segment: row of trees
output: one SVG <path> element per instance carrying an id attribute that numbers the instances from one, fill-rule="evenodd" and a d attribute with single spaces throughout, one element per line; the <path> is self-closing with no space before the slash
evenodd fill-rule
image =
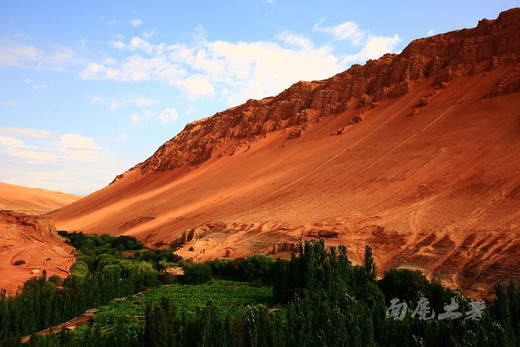
<path id="1" fill-rule="evenodd" d="M 354 267 L 349 260 L 344 246 L 325 248 L 324 241 L 312 243 L 307 242 L 300 247 L 300 253 L 287 260 L 270 261 L 258 256 L 249 263 L 259 263 L 253 276 L 257 280 L 262 278 L 273 284 L 273 292 L 276 299 L 285 303 L 279 311 L 260 306 L 250 308 L 246 314 L 232 317 L 222 316 L 216 306 L 209 302 L 192 320 L 176 313 L 176 307 L 165 297 L 158 303 L 150 303 L 147 308 L 145 334 L 139 341 L 146 346 L 192 346 L 196 345 L 213 346 L 362 346 L 371 345 L 394 346 L 516 346 L 520 344 L 520 287 L 512 282 L 506 289 L 497 284 L 497 300 L 473 318 L 463 316 L 450 319 L 429 319 L 424 316 L 413 316 L 412 309 L 408 309 L 402 319 L 388 317 L 387 312 L 394 298 L 414 308 L 427 298 L 430 304 L 428 308 L 439 313 L 450 309 L 450 303 L 455 303 L 462 313 L 471 309 L 471 301 L 459 293 L 445 288 L 437 283 L 430 283 L 421 272 L 404 269 L 395 269 L 385 272 L 383 279 L 376 281 L 376 268 L 370 247 L 366 246 L 364 264 Z M 246 261 L 207 262 L 209 268 L 235 269 L 235 274 L 246 274 Z"/>
<path id="2" fill-rule="evenodd" d="M 5 290 L 0 291 L 0 345 L 7 346 L 20 340 L 20 337 L 57 325 L 81 314 L 87 309 L 106 304 L 113 298 L 126 296 L 149 287 L 160 285 L 159 273 L 150 263 L 128 259 L 121 255 L 120 248 L 126 250 L 129 244 L 140 247 L 134 238 L 120 237 L 116 238 L 91 236 L 70 233 L 70 243 L 81 250 L 76 262 L 71 267 L 69 276 L 63 281 L 59 276 L 46 277 L 45 270 L 42 277 L 34 277 L 24 284 L 17 296 L 8 298 Z M 99 239 L 99 243 L 92 241 Z"/>
<path id="3" fill-rule="evenodd" d="M 196 265 L 185 261 L 181 262 L 187 273 L 191 271 L 207 279 L 209 274 L 273 285 L 273 296 L 281 304 L 280 309 L 273 310 L 262 306 L 250 307 L 245 314 L 231 316 L 222 314 L 215 304 L 209 303 L 190 318 L 178 310 L 170 298 L 164 297 L 158 302 L 150 302 L 146 309 L 146 325 L 143 333 L 126 331 L 116 320 L 115 328 L 108 332 L 92 329 L 73 335 L 64 332 L 46 337 L 32 337 L 31 345 L 84 346 L 124 345 L 131 346 L 312 346 L 318 345 L 339 346 L 383 345 L 388 346 L 486 346 L 490 345 L 515 346 L 520 344 L 520 287 L 512 283 L 506 288 L 497 285 L 497 300 L 482 312 L 478 319 L 425 319 L 421 316 L 413 316 L 411 307 L 405 311 L 402 319 L 388 317 L 388 309 L 395 303 L 394 298 L 414 308 L 428 297 L 430 309 L 440 312 L 446 311 L 451 301 L 463 312 L 470 309 L 470 301 L 459 293 L 443 288 L 440 284 L 430 283 L 420 272 L 403 269 L 386 271 L 382 280 L 376 281 L 376 270 L 370 246 L 366 246 L 364 264 L 357 266 L 351 264 L 344 246 L 326 248 L 322 241 L 302 244 L 299 253 L 288 260 L 273 260 L 264 256 L 258 256 L 236 260 L 219 260 Z M 150 277 L 144 276 L 153 266 L 142 272 L 129 264 L 140 264 L 130 260 L 116 260 L 105 255 L 75 267 L 72 274 L 63 284 L 64 290 L 54 290 L 55 283 L 41 278 L 27 284 L 27 292 L 32 294 L 23 301 L 23 293 L 16 299 L 0 299 L 0 319 L 7 314 L 7 320 L 0 321 L 3 337 L 2 346 L 16 345 L 21 327 L 28 330 L 63 316 L 63 307 L 81 311 L 79 307 L 93 307 L 106 297 L 134 291 L 139 284 L 156 285 L 147 281 L 157 277 L 157 273 Z M 31 318 L 34 322 L 26 326 L 15 318 L 30 313 L 28 307 L 35 307 L 38 314 Z M 15 300 L 20 300 L 25 311 L 16 313 Z M 46 301 L 48 297 L 64 298 L 65 302 Z M 105 294 L 111 285 L 119 289 Z M 15 336 L 5 331 L 18 328 Z M 132 285 L 115 284 L 129 281 Z M 90 271 L 83 276 L 85 267 Z"/>

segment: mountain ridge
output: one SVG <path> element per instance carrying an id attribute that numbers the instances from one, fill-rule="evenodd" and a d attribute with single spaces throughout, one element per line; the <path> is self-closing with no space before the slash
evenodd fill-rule
<path id="1" fill-rule="evenodd" d="M 515 60 L 520 52 L 520 40 L 514 40 L 520 36 L 517 23 L 520 19 L 520 8 L 502 12 L 495 21 L 482 19 L 476 28 L 460 30 L 412 41 L 400 54 L 387 54 L 376 60 L 369 60 L 364 66 L 354 65 L 347 70 L 323 81 L 306 82 L 302 81 L 296 83 L 275 97 L 268 97 L 261 100 L 249 100 L 245 103 L 201 120 L 190 123 L 175 137 L 164 144 L 149 158 L 130 170 L 138 170 L 145 175 L 189 165 L 194 166 L 207 161 L 221 146 L 223 139 L 237 139 L 250 140 L 276 130 L 291 127 L 296 127 L 292 136 L 297 137 L 309 127 L 308 120 L 314 116 L 322 117 L 334 113 L 340 113 L 353 107 L 376 106 L 378 102 L 387 97 L 399 97 L 410 91 L 411 85 L 419 80 L 433 76 L 435 77 L 433 84 L 438 87 L 458 76 L 490 69 L 508 60 Z M 520 86 L 513 84 L 512 88 L 507 86 L 489 91 L 488 96 L 519 91 Z M 124 174 L 118 176 L 114 181 L 121 178 Z"/>

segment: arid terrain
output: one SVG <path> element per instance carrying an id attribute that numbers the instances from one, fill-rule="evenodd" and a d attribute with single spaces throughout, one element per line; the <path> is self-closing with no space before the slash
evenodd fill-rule
<path id="1" fill-rule="evenodd" d="M 3 183 L 0 183 L 0 210 L 8 210 L 16 212 L 34 215 L 40 215 L 54 210 L 69 204 L 81 198 L 81 196 L 37 188 L 31 188 Z"/>
<path id="2" fill-rule="evenodd" d="M 1 211 L 0 216 L 0 288 L 6 289 L 9 295 L 15 294 L 18 287 L 33 276 L 42 276 L 44 269 L 48 276 L 57 275 L 65 278 L 75 258 L 72 252 L 73 248 L 63 242 L 62 238 L 57 234 L 52 217 L 32 216 L 19 213 Z M 23 264 L 15 265 L 16 262 L 24 260 Z"/>
<path id="3" fill-rule="evenodd" d="M 183 131 L 158 149 L 152 157 L 116 178 L 111 185 L 52 213 L 60 230 L 135 236 L 150 246 L 178 247 L 177 255 L 198 260 L 220 257 L 239 257 L 261 252 L 275 257 L 289 255 L 301 240 L 325 238 L 327 244 L 346 244 L 352 262 L 360 263 L 366 243 L 372 246 L 379 273 L 393 267 L 420 269 L 430 278 L 460 289 L 471 297 L 487 296 L 496 281 L 520 278 L 520 63 L 520 8 L 502 13 L 497 20 L 482 20 L 476 28 L 456 31 L 413 41 L 399 54 L 388 54 L 363 66 L 357 65 L 327 80 L 297 83 L 275 97 L 255 100 L 187 125 Z"/>
<path id="4" fill-rule="evenodd" d="M 17 287 L 33 276 L 41 275 L 44 269 L 50 277 L 55 274 L 65 277 L 74 260 L 71 247 L 65 244 L 56 231 L 53 218 L 38 215 L 57 209 L 78 200 L 80 196 L 36 188 L 32 188 L 0 183 L 0 225 L 0 288 L 6 289 L 9 294 L 15 294 Z M 14 265 L 15 261 L 25 260 L 25 264 Z"/>

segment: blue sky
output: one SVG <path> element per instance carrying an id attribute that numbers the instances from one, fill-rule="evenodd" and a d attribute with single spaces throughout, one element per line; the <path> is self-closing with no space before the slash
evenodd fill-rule
<path id="1" fill-rule="evenodd" d="M 399 52 L 413 39 L 457 29 L 475 27 L 481 18 L 495 19 L 501 11 L 520 5 L 519 1 L 439 1 L 435 3 L 420 1 L 373 1 L 369 3 L 358 1 L 198 1 L 14 1 L 0 0 L 0 182 L 36 187 L 85 195 L 104 187 L 117 175 L 149 157 L 163 143 L 176 135 L 188 123 L 242 103 L 249 99 L 275 95 L 299 80 L 323 79 L 345 70 L 352 64 L 379 57 L 387 52 Z"/>

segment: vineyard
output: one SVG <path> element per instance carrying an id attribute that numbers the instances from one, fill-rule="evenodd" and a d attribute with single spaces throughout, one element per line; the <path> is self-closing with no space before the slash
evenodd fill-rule
<path id="1" fill-rule="evenodd" d="M 140 335 L 144 330 L 144 317 L 147 303 L 151 301 L 158 303 L 162 297 L 169 297 L 178 309 L 178 314 L 183 314 L 194 319 L 197 309 L 201 309 L 209 302 L 214 303 L 223 315 L 231 315 L 244 314 L 249 307 L 261 304 L 270 307 L 274 306 L 272 288 L 268 286 L 253 286 L 249 283 L 223 280 L 217 280 L 210 283 L 195 285 L 187 285 L 177 284 L 155 287 L 135 295 L 110 301 L 108 305 L 99 307 L 96 316 L 92 323 L 103 331 L 109 332 L 117 325 L 127 331 Z M 91 323 L 76 329 L 75 334 L 83 333 L 85 329 L 91 329 Z"/>

